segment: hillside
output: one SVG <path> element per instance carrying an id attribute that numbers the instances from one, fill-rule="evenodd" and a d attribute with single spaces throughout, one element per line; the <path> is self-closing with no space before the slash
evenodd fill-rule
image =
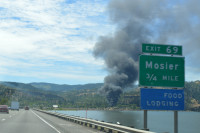
<path id="1" fill-rule="evenodd" d="M 195 81 L 193 82 L 187 82 L 186 81 L 184 90 L 185 96 L 185 104 L 188 110 L 200 111 L 200 81 Z"/>
<path id="2" fill-rule="evenodd" d="M 3 105 L 8 103 L 9 101 L 9 100 L 16 91 L 15 89 L 2 85 L 0 85 L 0 105 Z"/>
<path id="3" fill-rule="evenodd" d="M 98 83 L 94 84 L 96 83 L 91 84 L 77 85 L 66 85 L 68 84 L 61 85 L 49 83 L 44 83 L 40 82 L 42 83 L 32 83 L 28 84 L 31 85 L 37 88 L 42 89 L 48 91 L 59 91 L 61 92 L 74 90 L 87 89 L 92 89 L 99 88 L 104 84 L 102 83 Z"/>
<path id="4" fill-rule="evenodd" d="M 36 89 L 36 88 L 30 85 L 22 83 L 16 82 L 0 82 L 0 84 L 6 86 L 14 88 L 23 89 L 32 89 L 32 90 Z"/>
<path id="5" fill-rule="evenodd" d="M 38 107 L 46 107 L 50 108 L 55 104 L 59 105 L 61 107 L 78 107 L 82 108 L 88 106 L 89 104 L 93 107 L 96 107 L 93 105 L 98 105 L 99 101 L 101 102 L 102 101 L 102 97 L 98 95 L 97 94 L 97 89 L 101 87 L 102 83 L 93 84 L 77 85 L 62 85 L 47 83 L 33 83 L 27 84 L 15 82 L 0 82 L 1 86 L 13 88 L 16 92 L 12 94 L 12 99 L 11 97 L 8 101 L 8 105 L 12 100 L 19 101 L 21 106 L 26 106 L 26 105 Z M 106 103 L 104 99 L 102 103 Z M 93 98 L 95 95 L 95 99 Z"/>
<path id="6" fill-rule="evenodd" d="M 0 99 L 1 103 L 8 103 L 12 100 L 18 100 L 22 106 L 29 105 L 29 106 L 40 107 L 52 108 L 52 105 L 56 104 L 63 108 L 94 108 L 98 109 L 110 108 L 107 102 L 105 96 L 98 93 L 98 88 L 101 88 L 102 83 L 93 84 L 79 85 L 62 85 L 46 83 L 32 83 L 28 84 L 12 82 L 1 82 L 0 89 Z M 185 96 L 185 110 L 200 111 L 200 81 L 195 81 L 193 82 L 186 82 L 184 90 Z M 138 89 L 129 88 L 129 90 L 122 93 L 117 104 L 114 108 L 119 109 L 139 109 L 140 103 L 140 90 Z"/>
<path id="7" fill-rule="evenodd" d="M 61 105 L 66 103 L 65 99 L 63 97 L 59 96 L 56 94 L 50 91 L 47 91 L 40 89 L 28 84 L 13 82 L 1 82 L 0 89 L 3 90 L 3 88 L 9 88 L 14 90 L 14 92 L 8 99 L 7 97 L 7 102 L 8 106 L 9 104 L 12 100 L 17 101 L 19 101 L 21 106 L 27 106 L 25 105 L 34 106 L 51 106 L 54 104 L 59 104 Z"/>

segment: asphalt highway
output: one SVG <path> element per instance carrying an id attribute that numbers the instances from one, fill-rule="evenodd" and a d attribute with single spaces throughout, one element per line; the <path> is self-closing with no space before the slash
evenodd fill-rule
<path id="1" fill-rule="evenodd" d="M 83 126 L 70 122 L 60 119 L 56 117 L 45 114 L 37 111 L 29 110 L 21 110 L 19 111 L 10 111 L 10 113 L 8 114 L 4 113 L 0 113 L 0 133 L 103 133 L 103 132 L 87 127 Z"/>

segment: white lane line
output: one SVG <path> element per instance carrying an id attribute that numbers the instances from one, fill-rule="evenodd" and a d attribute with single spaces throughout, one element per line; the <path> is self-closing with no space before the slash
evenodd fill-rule
<path id="1" fill-rule="evenodd" d="M 7 119 L 2 119 L 2 121 L 5 121 Z"/>
<path id="2" fill-rule="evenodd" d="M 42 118 L 36 114 L 36 113 L 31 110 L 32 112 L 33 113 L 40 119 L 45 123 L 55 130 L 57 133 L 62 133 L 59 131 L 53 126 L 46 121 Z"/>

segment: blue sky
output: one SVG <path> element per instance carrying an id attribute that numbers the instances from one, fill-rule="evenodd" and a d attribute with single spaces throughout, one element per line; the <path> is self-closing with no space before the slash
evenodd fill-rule
<path id="1" fill-rule="evenodd" d="M 81 84 L 103 82 L 104 78 L 107 74 L 105 67 L 104 61 L 100 59 L 95 59 L 92 55 L 92 51 L 95 44 L 100 36 L 110 35 L 114 33 L 116 29 L 116 25 L 113 24 L 109 18 L 109 15 L 107 11 L 107 6 L 110 0 L 31 0 L 1 0 L 0 3 L 0 81 L 11 81 L 28 83 L 33 82 L 46 82 L 62 84 Z M 183 53 L 186 58 L 186 80 L 191 81 L 199 79 L 200 73 L 200 62 L 195 60 L 194 56 L 197 57 L 199 52 L 199 45 L 195 43 L 195 47 L 188 47 L 186 43 L 190 43 L 195 37 L 199 39 L 199 33 L 194 26 L 194 33 L 189 41 L 184 38 L 185 42 L 176 39 L 168 44 L 183 45 Z M 192 23 L 199 26 L 199 16 L 194 15 L 191 19 Z M 181 0 L 177 3 L 183 4 L 179 7 L 183 7 L 185 0 Z M 174 9 L 178 9 L 177 6 L 173 6 Z M 173 35 L 169 37 L 173 39 Z"/>
<path id="2" fill-rule="evenodd" d="M 106 12 L 107 0 L 88 0 L 84 1 L 80 0 L 34 0 L 36 1 L 28 0 L 8 0 L 4 1 L 0 1 L 0 47 L 1 45 L 0 54 L 0 81 L 12 81 L 29 83 L 30 82 L 48 82 L 62 84 L 80 84 L 102 82 L 106 72 L 103 70 L 104 64 L 102 60 L 96 60 L 92 55 L 92 50 L 98 36 L 107 34 L 113 30 L 114 26 L 110 23 Z"/>

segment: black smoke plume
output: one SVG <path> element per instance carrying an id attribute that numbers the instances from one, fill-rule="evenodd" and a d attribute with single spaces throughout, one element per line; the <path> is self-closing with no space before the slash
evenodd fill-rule
<path id="1" fill-rule="evenodd" d="M 116 105 L 120 96 L 120 95 L 126 87 L 128 87 L 132 86 L 135 81 L 137 80 L 138 76 L 138 56 L 141 51 L 141 46 L 140 46 L 142 42 L 148 42 L 150 33 L 150 31 L 138 21 L 133 18 L 125 18 L 129 20 L 121 20 L 120 13 L 124 11 L 125 8 L 121 9 L 122 6 L 119 2 L 119 6 L 115 1 L 112 1 L 109 6 L 110 12 L 110 16 L 114 19 L 113 22 L 120 21 L 119 23 L 117 22 L 119 28 L 113 36 L 101 36 L 98 41 L 95 45 L 93 53 L 94 53 L 95 57 L 100 57 L 104 59 L 109 75 L 105 77 L 104 81 L 104 85 L 101 89 L 100 92 L 105 93 L 110 106 L 112 106 Z M 119 15 L 119 17 L 116 15 Z M 128 5 L 123 5 L 126 6 Z"/>
<path id="2" fill-rule="evenodd" d="M 113 35 L 103 36 L 99 37 L 96 43 L 94 48 L 93 53 L 96 58 L 101 58 L 105 60 L 106 68 L 109 73 L 109 75 L 104 78 L 104 84 L 100 91 L 105 94 L 110 105 L 113 106 L 117 104 L 120 95 L 126 87 L 130 87 L 138 78 L 138 56 L 141 51 L 141 44 L 144 43 L 172 44 L 181 45 L 185 45 L 185 51 L 188 55 L 192 49 L 200 47 L 196 42 L 198 42 L 200 37 L 200 30 L 196 30 L 196 28 L 200 28 L 200 8 L 196 5 L 200 5 L 200 2 L 193 0 L 174 1 L 160 0 L 111 0 L 108 6 L 108 12 L 112 23 L 116 25 L 116 30 Z M 197 51 L 194 55 L 200 55 Z M 189 47 L 185 43 L 190 43 Z M 189 33 L 193 33 L 192 35 Z"/>

